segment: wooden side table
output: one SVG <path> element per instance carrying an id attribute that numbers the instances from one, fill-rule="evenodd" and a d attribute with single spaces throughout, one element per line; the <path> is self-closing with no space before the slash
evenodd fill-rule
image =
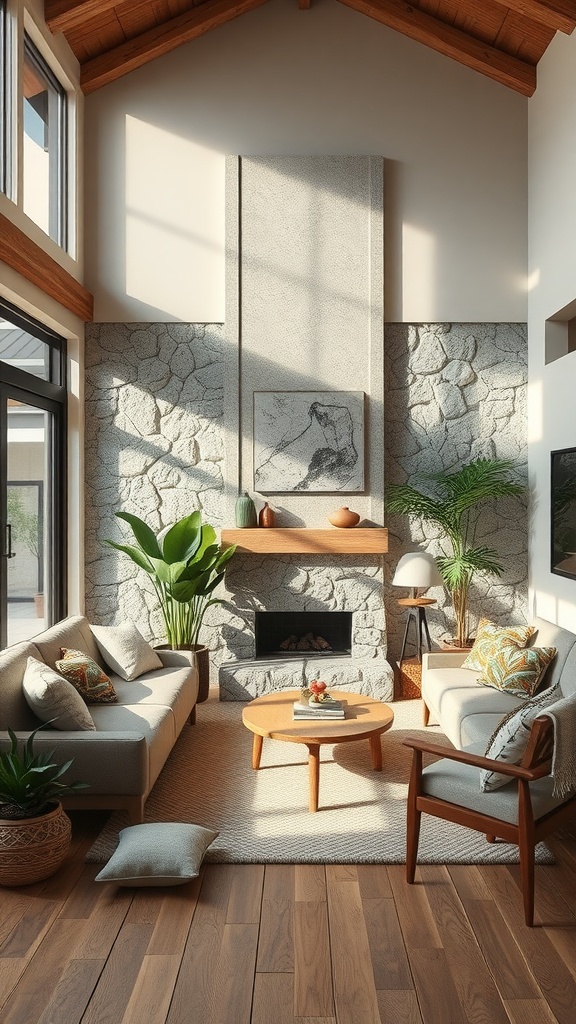
<path id="1" fill-rule="evenodd" d="M 400 606 L 408 609 L 407 617 L 399 663 L 403 662 L 410 626 L 413 622 L 416 632 L 416 638 L 417 658 L 420 663 L 422 659 L 422 649 L 423 631 L 425 635 L 429 652 L 431 649 L 431 640 L 426 617 L 426 607 L 436 603 L 436 599 L 420 597 L 402 598 L 397 601 Z"/>

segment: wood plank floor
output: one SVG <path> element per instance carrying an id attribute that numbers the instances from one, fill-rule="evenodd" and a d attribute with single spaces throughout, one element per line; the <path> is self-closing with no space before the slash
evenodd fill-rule
<path id="1" fill-rule="evenodd" d="M 524 927 L 517 867 L 421 866 L 416 886 L 404 883 L 404 866 L 204 865 L 200 879 L 178 888 L 134 890 L 93 883 L 98 866 L 84 863 L 84 855 L 102 824 L 103 816 L 75 813 L 72 858 L 54 878 L 32 887 L 0 890 L 0 1024 L 464 1024 L 573 1024 L 576 1019 L 576 839 L 550 839 L 557 863 L 537 868 L 536 928 Z"/>

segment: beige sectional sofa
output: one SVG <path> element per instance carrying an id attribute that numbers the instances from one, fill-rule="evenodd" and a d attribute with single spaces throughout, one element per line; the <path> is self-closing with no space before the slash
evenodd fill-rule
<path id="1" fill-rule="evenodd" d="M 424 654 L 422 666 L 422 696 L 424 704 L 424 718 L 437 722 L 456 748 L 462 749 L 480 744 L 486 744 L 503 717 L 523 703 L 523 698 L 477 683 L 479 672 L 460 667 L 467 654 L 441 652 Z M 576 634 L 537 616 L 532 623 L 535 629 L 528 645 L 540 647 L 556 647 L 557 653 L 538 688 L 538 692 L 559 682 L 562 697 L 566 697 L 576 692 Z"/>
<path id="2" fill-rule="evenodd" d="M 64 731 L 49 727 L 42 729 L 35 738 L 35 750 L 54 750 L 58 760 L 63 762 L 73 757 L 73 765 L 64 779 L 85 781 L 91 788 L 63 801 L 68 808 L 126 809 L 132 823 L 142 822 L 145 802 L 179 734 L 188 721 L 193 722 L 198 691 L 198 676 L 194 653 L 182 651 L 157 651 L 162 666 L 128 681 L 111 672 L 100 652 L 88 621 L 83 616 L 74 616 L 61 621 L 30 640 L 19 643 L 0 652 L 0 746 L 5 749 L 9 746 L 8 726 L 19 736 L 25 736 L 40 724 L 23 695 L 22 680 L 30 656 L 54 668 L 63 647 L 77 649 L 87 654 L 102 667 L 109 677 L 117 694 L 117 703 L 89 704 L 89 710 L 95 726 L 94 731 Z"/>

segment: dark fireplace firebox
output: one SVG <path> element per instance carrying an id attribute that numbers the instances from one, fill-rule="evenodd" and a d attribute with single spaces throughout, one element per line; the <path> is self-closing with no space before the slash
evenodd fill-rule
<path id="1" fill-rule="evenodd" d="M 264 612 L 256 611 L 255 623 L 256 659 L 303 657 L 309 658 L 330 656 L 335 657 L 351 656 L 352 620 L 352 612 Z"/>

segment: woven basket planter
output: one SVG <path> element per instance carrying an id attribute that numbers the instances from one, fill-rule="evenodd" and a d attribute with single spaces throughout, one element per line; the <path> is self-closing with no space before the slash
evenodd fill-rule
<path id="1" fill-rule="evenodd" d="M 66 858 L 71 842 L 71 822 L 59 802 L 53 810 L 44 815 L 33 818 L 16 820 L 0 819 L 0 885 L 7 886 L 27 885 L 43 880 L 56 872 Z"/>

